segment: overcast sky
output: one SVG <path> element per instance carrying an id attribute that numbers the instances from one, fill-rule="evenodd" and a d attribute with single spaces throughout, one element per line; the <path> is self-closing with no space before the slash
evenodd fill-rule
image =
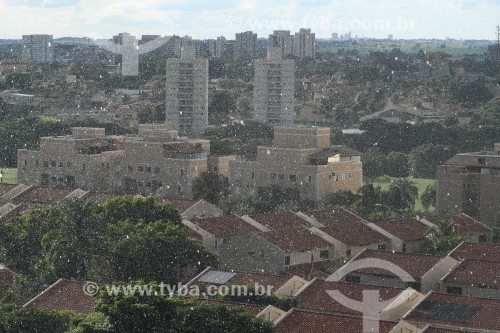
<path id="1" fill-rule="evenodd" d="M 70 36 L 77 37 L 108 38 L 120 32 L 129 32 L 138 36 L 145 34 L 178 35 L 189 35 L 195 38 L 214 38 L 222 35 L 233 39 L 236 32 L 252 30 L 264 38 L 274 30 L 290 30 L 295 33 L 300 27 L 311 28 L 318 38 L 329 38 L 334 31 L 341 34 L 351 31 L 353 36 L 385 38 L 391 33 L 396 38 L 421 38 L 495 39 L 495 30 L 500 21 L 500 0 L 311 0 L 307 1 L 273 0 L 251 0 L 233 1 L 211 0 L 188 1 L 184 0 L 136 0 L 132 1 L 72 0 L 0 0 L 0 38 L 20 38 L 23 34 L 46 33 L 56 37 Z"/>

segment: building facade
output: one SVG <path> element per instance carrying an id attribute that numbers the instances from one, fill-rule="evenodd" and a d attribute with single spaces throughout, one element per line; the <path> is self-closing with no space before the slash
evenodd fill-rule
<path id="1" fill-rule="evenodd" d="M 36 62 L 40 62 L 44 63 L 53 61 L 54 56 L 53 39 L 53 35 L 23 35 L 22 38 L 23 43 L 22 58 L 24 60 L 30 60 Z"/>
<path id="2" fill-rule="evenodd" d="M 297 128 L 275 127 L 273 147 L 258 147 L 256 159 L 240 159 L 229 162 L 229 181 L 232 195 L 243 197 L 254 196 L 260 188 L 274 185 L 289 189 L 296 190 L 300 198 L 316 201 L 324 200 L 328 193 L 345 190 L 357 193 L 362 185 L 362 166 L 360 153 L 341 146 L 330 146 L 330 128 Z"/>
<path id="3" fill-rule="evenodd" d="M 257 54 L 257 34 L 250 31 L 239 33 L 236 34 L 235 49 L 235 57 L 240 58 L 255 58 Z"/>
<path id="4" fill-rule="evenodd" d="M 310 58 L 315 59 L 315 34 L 311 33 L 311 29 L 300 29 L 299 32 L 295 33 L 294 42 L 294 56 L 300 58 Z"/>
<path id="5" fill-rule="evenodd" d="M 438 168 L 437 177 L 437 211 L 442 214 L 453 212 L 462 212 L 488 225 L 497 227 L 500 226 L 500 211 L 497 209 L 500 204 L 500 144 L 495 144 L 494 152 L 484 152 L 457 154 Z"/>
<path id="6" fill-rule="evenodd" d="M 195 51 L 193 46 L 183 46 L 180 59 L 168 59 L 166 71 L 166 121 L 170 129 L 177 130 L 180 136 L 192 138 L 200 138 L 208 124 L 208 60 L 195 58 Z"/>
<path id="7" fill-rule="evenodd" d="M 280 47 L 270 46 L 268 49 L 267 59 L 259 59 L 255 60 L 254 97 L 254 106 L 253 117 L 255 120 L 277 126 L 292 126 L 295 118 L 294 101 L 295 77 L 295 64 L 293 59 L 282 59 L 282 51 Z"/>
<path id="8" fill-rule="evenodd" d="M 281 52 L 282 58 L 285 58 L 294 55 L 294 36 L 290 34 L 290 30 L 274 30 L 273 34 L 269 35 L 268 43 L 268 47 L 276 46 L 281 48 Z"/>

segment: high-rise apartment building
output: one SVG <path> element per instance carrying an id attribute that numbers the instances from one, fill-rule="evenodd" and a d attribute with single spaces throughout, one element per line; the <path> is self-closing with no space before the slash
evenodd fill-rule
<path id="1" fill-rule="evenodd" d="M 300 29 L 299 32 L 295 33 L 294 42 L 294 56 L 300 58 L 300 59 L 305 58 L 315 58 L 315 34 L 311 33 L 311 29 Z"/>
<path id="2" fill-rule="evenodd" d="M 53 35 L 23 35 L 22 39 L 23 43 L 22 58 L 25 60 L 30 60 L 36 62 L 44 62 L 42 63 L 52 62 L 54 54 L 53 47 Z"/>
<path id="3" fill-rule="evenodd" d="M 289 56 L 293 56 L 294 52 L 294 36 L 290 34 L 290 30 L 275 30 L 269 37 L 268 42 L 268 46 L 277 46 L 281 48 L 282 53 L 282 57 L 285 58 Z"/>
<path id="4" fill-rule="evenodd" d="M 208 59 L 196 58 L 194 46 L 188 45 L 182 46 L 180 58 L 167 60 L 166 77 L 166 121 L 171 130 L 177 130 L 180 136 L 184 137 L 195 138 L 201 137 L 208 124 Z"/>
<path id="5" fill-rule="evenodd" d="M 255 58 L 257 53 L 257 34 L 250 31 L 239 33 L 236 34 L 235 51 L 235 57 L 240 58 Z"/>
<path id="6" fill-rule="evenodd" d="M 255 66 L 254 89 L 254 105 L 253 118 L 258 121 L 278 126 L 292 126 L 295 118 L 294 101 L 295 75 L 295 63 L 293 59 L 283 59 L 281 47 L 269 45 L 267 59 L 255 59 Z M 271 45 L 278 45 L 275 39 Z"/>

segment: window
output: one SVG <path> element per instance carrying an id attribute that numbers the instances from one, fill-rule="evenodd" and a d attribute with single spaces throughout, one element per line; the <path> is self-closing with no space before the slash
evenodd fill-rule
<path id="1" fill-rule="evenodd" d="M 139 172 L 143 172 L 144 171 L 144 167 L 142 166 L 138 166 L 138 170 Z"/>
<path id="2" fill-rule="evenodd" d="M 129 172 L 133 172 L 134 169 L 132 165 L 128 165 L 128 170 Z"/>
<path id="3" fill-rule="evenodd" d="M 36 160 L 36 167 L 39 167 L 39 160 Z"/>
<path id="4" fill-rule="evenodd" d="M 82 164 L 82 170 L 86 170 L 86 164 L 84 164 L 86 163 Z"/>
<path id="5" fill-rule="evenodd" d="M 279 174 L 278 177 L 279 180 L 284 180 L 285 179 L 285 175 L 283 174 Z"/>
<path id="6" fill-rule="evenodd" d="M 69 161 L 67 163 L 67 168 L 72 168 L 73 166 L 73 162 Z"/>
<path id="7" fill-rule="evenodd" d="M 295 175 L 289 175 L 289 180 L 292 182 L 296 182 L 297 178 L 297 176 Z"/>
<path id="8" fill-rule="evenodd" d="M 184 176 L 184 169 L 180 169 L 180 176 Z"/>
<path id="9" fill-rule="evenodd" d="M 482 165 L 486 164 L 486 159 L 484 158 L 478 158 L 478 164 L 482 164 Z"/>
<path id="10" fill-rule="evenodd" d="M 320 259 L 325 259 L 323 260 L 329 259 L 329 250 L 323 250 L 325 251 L 320 251 Z"/>
<path id="11" fill-rule="evenodd" d="M 154 173 L 156 174 L 160 174 L 160 170 L 161 171 L 159 167 L 155 167 L 154 169 Z"/>
<path id="12" fill-rule="evenodd" d="M 24 165 L 27 165 L 27 160 L 25 158 L 24 162 Z"/>
<path id="13" fill-rule="evenodd" d="M 447 289 L 447 293 L 455 295 L 462 295 L 462 288 L 460 287 L 448 286 Z"/>
<path id="14" fill-rule="evenodd" d="M 311 183 L 312 181 L 312 177 L 310 174 L 308 177 L 308 182 Z"/>
<path id="15" fill-rule="evenodd" d="M 351 275 L 347 275 L 346 278 L 346 282 L 353 283 L 359 283 L 361 282 L 361 278 L 358 276 Z"/>
<path id="16" fill-rule="evenodd" d="M 387 248 L 386 244 L 381 244 L 379 245 L 378 246 L 378 250 L 380 250 L 385 251 Z"/>
<path id="17" fill-rule="evenodd" d="M 276 173 L 270 173 L 270 179 L 276 179 L 277 175 Z"/>
<path id="18" fill-rule="evenodd" d="M 151 166 L 150 168 L 149 166 L 145 168 L 145 172 L 146 172 L 150 173 L 151 171 Z"/>
<path id="19" fill-rule="evenodd" d="M 483 243 L 487 242 L 487 235 L 481 235 L 478 237 L 478 241 L 479 243 Z"/>
<path id="20" fill-rule="evenodd" d="M 56 167 L 56 162 L 55 161 L 51 161 L 51 163 L 50 161 L 51 167 Z"/>
<path id="21" fill-rule="evenodd" d="M 350 258 L 352 254 L 351 250 L 349 249 L 347 250 L 346 251 L 346 257 Z"/>
<path id="22" fill-rule="evenodd" d="M 63 168 L 64 167 L 64 163 L 62 162 L 58 162 L 58 167 Z"/>
<path id="23" fill-rule="evenodd" d="M 407 251 L 407 244 L 403 244 L 402 247 L 402 252 L 406 253 Z"/>
<path id="24" fill-rule="evenodd" d="M 48 166 L 49 168 L 49 161 L 43 161 L 43 167 L 47 168 Z"/>
<path id="25" fill-rule="evenodd" d="M 251 179 L 255 179 L 255 174 L 256 173 L 252 172 L 250 174 Z"/>
<path id="26" fill-rule="evenodd" d="M 285 257 L 285 265 L 290 265 L 290 256 L 288 255 L 286 256 Z"/>
<path id="27" fill-rule="evenodd" d="M 181 186 L 179 185 L 178 184 L 177 189 L 178 194 L 181 194 L 182 190 Z"/>

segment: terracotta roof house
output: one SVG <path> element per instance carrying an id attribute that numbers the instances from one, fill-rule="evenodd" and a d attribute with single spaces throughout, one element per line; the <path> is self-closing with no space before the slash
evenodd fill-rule
<path id="1" fill-rule="evenodd" d="M 420 221 L 416 219 L 397 219 L 399 220 L 394 220 L 377 223 L 369 223 L 368 225 L 377 231 L 383 234 L 391 240 L 390 250 L 400 252 L 407 252 L 412 253 L 419 252 L 422 248 L 426 240 L 427 234 L 432 228 L 436 228 L 436 226 L 428 222 Z"/>
<path id="2" fill-rule="evenodd" d="M 493 238 L 493 229 L 488 226 L 469 216 L 463 213 L 450 216 L 437 217 L 429 220 L 432 224 L 437 224 L 444 219 L 457 226 L 464 236 L 466 236 L 468 241 L 477 243 L 492 242 Z"/>
<path id="3" fill-rule="evenodd" d="M 374 260 L 374 259 L 383 261 L 405 271 L 414 281 L 405 281 L 394 272 L 389 271 L 390 267 L 377 267 L 378 264 L 373 264 L 373 267 L 359 269 L 348 273 L 344 279 L 349 282 L 380 286 L 405 288 L 410 287 L 418 291 L 422 291 L 426 293 L 431 290 L 439 290 L 439 280 L 451 271 L 459 263 L 451 257 L 443 258 L 436 256 L 398 252 L 378 251 L 367 249 L 354 258 L 342 268 L 338 272 L 343 270 L 351 264 L 363 259 Z"/>
<path id="4" fill-rule="evenodd" d="M 6 295 L 5 291 L 4 293 L 2 288 L 12 286 L 13 282 L 14 284 L 15 273 L 13 272 L 5 266 L 1 264 L 0 265 L 0 300 L 2 300 Z"/>
<path id="5" fill-rule="evenodd" d="M 496 300 L 453 295 L 431 292 L 420 302 L 418 306 L 408 313 L 403 319 L 422 329 L 428 325 L 436 328 L 451 329 L 456 328 L 460 331 L 465 330 L 469 330 L 473 332 L 500 332 L 500 304 L 500 300 Z"/>
<path id="6" fill-rule="evenodd" d="M 208 249 L 218 251 L 220 246 L 225 242 L 234 237 L 253 232 L 258 232 L 259 230 L 245 221 L 241 217 L 234 215 L 227 215 L 229 216 L 224 216 L 191 220 L 183 219 L 182 223 L 189 228 L 195 231 L 202 236 L 203 240 L 202 241 L 203 245 Z"/>
<path id="7" fill-rule="evenodd" d="M 477 243 L 463 242 L 448 255 L 459 261 L 466 259 L 487 260 L 500 262 L 500 244 L 488 243 Z"/>
<path id="8" fill-rule="evenodd" d="M 292 309 L 278 321 L 275 329 L 277 333 L 321 333 L 344 332 L 363 332 L 363 320 L 359 318 L 323 313 L 305 311 L 296 309 Z M 374 322 L 373 324 L 379 327 L 379 333 L 390 333 L 396 327 L 395 323 L 381 321 L 380 323 Z"/>
<path id="9" fill-rule="evenodd" d="M 257 271 L 275 274 L 285 272 L 287 267 L 296 265 L 326 261 L 332 259 L 333 245 L 307 228 L 293 228 L 291 229 L 284 229 L 265 232 L 253 232 L 232 238 L 227 242 L 220 245 L 219 250 L 221 268 L 242 271 Z"/>
<path id="10" fill-rule="evenodd" d="M 28 308 L 44 309 L 48 310 L 61 311 L 67 310 L 82 314 L 89 314 L 93 311 L 96 299 L 95 297 L 84 294 L 84 287 L 87 282 L 81 281 L 72 281 L 60 279 L 37 296 L 24 305 L 23 307 Z"/>
<path id="11" fill-rule="evenodd" d="M 354 214 L 342 208 L 332 210 L 316 211 L 304 214 L 323 226 L 309 228 L 314 232 L 335 245 L 335 257 L 352 257 L 367 248 L 374 249 L 387 250 L 390 245 L 390 239 L 379 232 L 371 228 L 366 221 Z"/>
<path id="12" fill-rule="evenodd" d="M 441 279 L 441 292 L 445 292 L 451 294 L 468 296 L 473 297 L 500 299 L 500 262 L 492 261 L 469 259 L 465 259 L 448 274 Z"/>
<path id="13" fill-rule="evenodd" d="M 286 212 L 270 213 L 258 214 L 247 216 L 248 215 L 241 217 L 249 223 L 256 226 L 258 228 L 263 231 L 278 230 L 282 229 L 297 228 L 307 228 L 313 226 L 310 222 L 296 214 L 290 211 L 284 211 Z"/>

